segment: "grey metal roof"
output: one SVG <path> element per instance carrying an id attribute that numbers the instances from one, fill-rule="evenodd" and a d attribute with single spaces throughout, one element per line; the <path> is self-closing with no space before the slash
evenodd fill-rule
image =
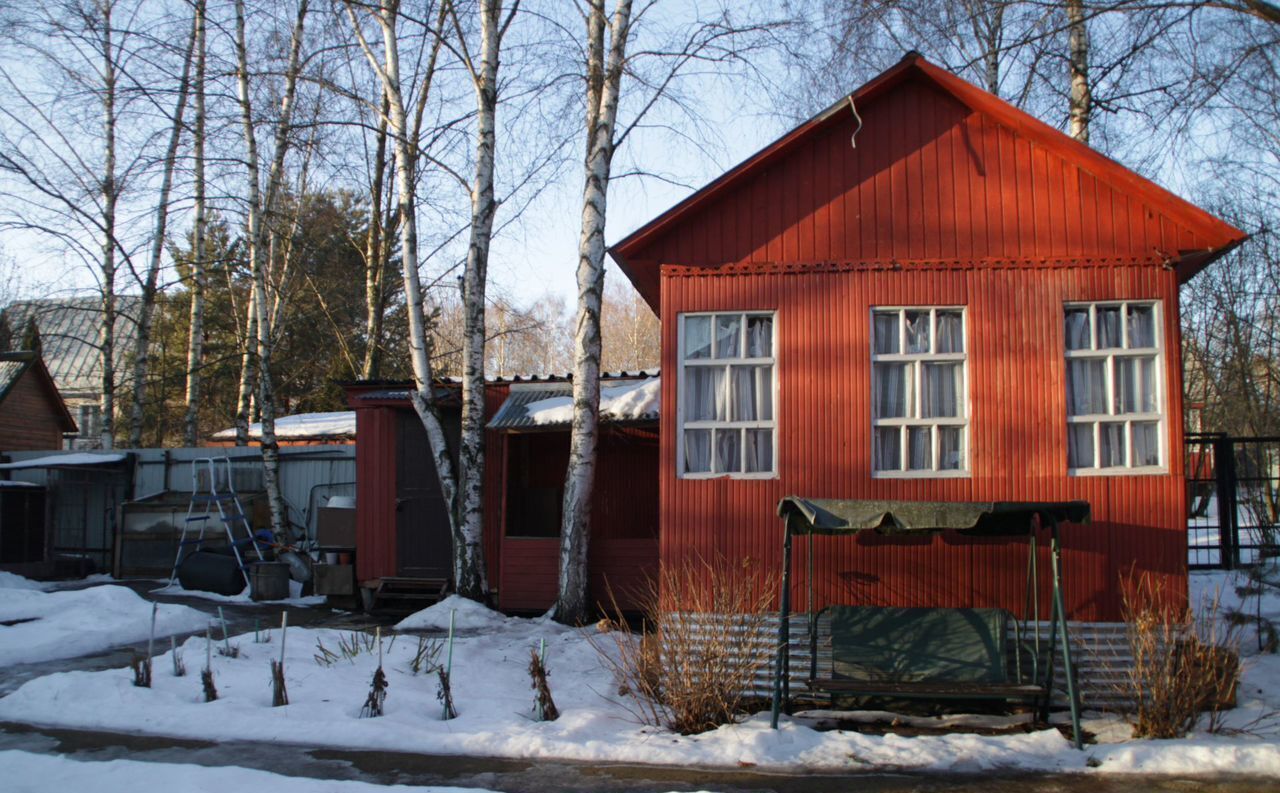
<path id="1" fill-rule="evenodd" d="M 7 393 L 30 364 L 30 360 L 12 359 L 0 359 L 0 401 Z"/>
<path id="2" fill-rule="evenodd" d="M 59 390 L 65 398 L 84 398 L 100 394 L 102 373 L 99 334 L 101 307 L 99 297 L 81 297 L 66 299 L 50 299 L 16 302 L 5 308 L 4 313 L 16 338 L 20 338 L 29 318 L 33 316 L 40 333 L 44 363 Z M 118 369 L 124 366 L 133 354 L 136 344 L 136 319 L 141 301 L 136 295 L 119 295 L 117 299 L 117 315 L 115 323 L 115 362 Z"/>
<path id="3" fill-rule="evenodd" d="M 557 430 L 570 427 L 571 421 L 548 422 L 531 420 L 527 408 L 533 403 L 558 397 L 570 397 L 572 393 L 572 383 L 557 383 L 525 387 L 513 387 L 505 401 L 487 425 L 489 429 L 510 431 L 531 430 Z M 648 424 L 658 421 L 658 413 L 655 411 L 619 419 L 602 410 L 600 418 L 602 422 L 611 422 L 617 424 Z M 608 380 L 607 388 L 644 382 L 648 378 Z"/>

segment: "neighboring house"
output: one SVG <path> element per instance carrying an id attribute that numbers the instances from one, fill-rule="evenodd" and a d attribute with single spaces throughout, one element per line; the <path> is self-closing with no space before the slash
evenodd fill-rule
<path id="1" fill-rule="evenodd" d="M 36 352 L 0 352 L 0 452 L 61 449 L 64 434 L 76 432 L 76 425 L 40 356 Z"/>
<path id="2" fill-rule="evenodd" d="M 612 247 L 612 256 L 662 320 L 662 385 L 659 464 L 661 562 L 674 565 L 693 558 L 757 559 L 765 570 L 780 570 L 784 528 L 774 510 L 782 497 L 939 501 L 1087 500 L 1094 522 L 1064 532 L 1065 608 L 1073 621 L 1117 621 L 1122 615 L 1122 578 L 1148 575 L 1175 599 L 1186 596 L 1186 500 L 1179 286 L 1247 235 L 986 92 L 912 54 L 853 94 L 776 141 Z M 861 535 L 856 541 L 818 542 L 817 605 L 991 606 L 1024 612 L 1026 545 L 942 536 L 904 541 Z"/>
<path id="3" fill-rule="evenodd" d="M 19 338 L 30 318 L 34 318 L 39 331 L 44 362 L 68 408 L 77 419 L 79 434 L 66 440 L 69 448 L 95 448 L 100 444 L 102 385 L 102 360 L 100 340 L 101 320 L 101 303 L 98 297 L 33 300 L 13 303 L 4 309 L 4 314 L 13 333 Z M 127 382 L 127 368 L 136 348 L 136 316 L 141 304 L 138 296 L 120 295 L 117 299 L 117 316 L 114 326 L 114 358 L 117 384 Z"/>
<path id="4" fill-rule="evenodd" d="M 511 611 L 544 612 L 556 601 L 563 489 L 568 462 L 572 388 L 566 376 L 530 376 L 488 381 L 484 520 L 487 573 L 499 607 Z M 452 553 L 449 521 L 424 429 L 409 400 L 411 383 L 361 382 L 346 385 L 348 402 L 356 414 L 356 572 L 359 585 L 372 592 L 391 582 L 448 580 L 451 576 Z M 605 374 L 590 556 L 592 593 L 603 601 L 612 593 L 624 607 L 633 608 L 658 560 L 658 464 L 657 405 L 659 382 L 652 372 Z M 445 429 L 455 450 L 460 424 L 457 381 L 440 382 L 437 394 Z"/>

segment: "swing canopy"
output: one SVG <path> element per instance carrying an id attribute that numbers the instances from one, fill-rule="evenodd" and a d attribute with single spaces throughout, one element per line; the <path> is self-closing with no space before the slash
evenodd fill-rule
<path id="1" fill-rule="evenodd" d="M 790 496 L 781 499 L 777 513 L 785 520 L 788 533 L 792 535 L 846 535 L 868 530 L 890 535 L 954 531 L 971 536 L 1026 536 L 1033 528 L 1037 515 L 1042 525 L 1089 522 L 1090 506 L 1084 501 L 1048 502 L 937 502 L 813 499 Z"/>

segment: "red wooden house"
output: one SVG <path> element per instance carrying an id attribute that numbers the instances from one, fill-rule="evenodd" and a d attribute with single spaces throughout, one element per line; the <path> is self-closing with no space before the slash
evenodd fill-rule
<path id="1" fill-rule="evenodd" d="M 1245 234 L 1010 105 L 912 54 L 851 95 L 750 158 L 615 245 L 610 253 L 662 320 L 662 394 L 658 461 L 660 556 L 665 564 L 697 557 L 754 558 L 779 569 L 783 527 L 773 511 L 782 496 L 943 501 L 1088 500 L 1094 521 L 1064 535 L 1067 612 L 1073 620 L 1112 621 L 1120 618 L 1120 579 L 1132 569 L 1162 579 L 1174 593 L 1186 591 L 1186 519 L 1178 286 L 1245 238 Z M 997 606 L 1021 612 L 1027 563 L 1025 545 L 939 536 L 906 542 L 872 536 L 820 546 L 815 576 L 820 604 Z"/>

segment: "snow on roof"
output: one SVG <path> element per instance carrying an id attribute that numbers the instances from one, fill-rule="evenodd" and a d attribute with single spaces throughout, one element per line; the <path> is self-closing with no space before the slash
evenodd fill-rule
<path id="1" fill-rule="evenodd" d="M 42 488 L 42 486 L 36 483 L 13 480 L 0 480 L 0 489 L 11 488 Z"/>
<path id="2" fill-rule="evenodd" d="M 127 455 L 122 453 L 96 453 L 81 452 L 66 454 L 57 454 L 23 460 L 5 464 L 0 464 L 0 470 L 12 470 L 34 468 L 49 468 L 99 466 L 112 466 L 123 462 L 127 459 Z"/>
<path id="3" fill-rule="evenodd" d="M 331 439 L 338 438 L 354 438 L 356 434 L 356 420 L 354 411 L 338 411 L 338 412 L 304 413 L 276 418 L 275 429 L 277 438 L 281 440 L 291 440 L 321 438 Z M 215 440 L 235 440 L 236 432 L 234 427 L 219 431 L 211 437 Z M 255 440 L 260 439 L 262 430 L 260 422 L 249 426 L 249 438 Z"/>
<path id="4" fill-rule="evenodd" d="M 660 391 L 660 377 L 652 377 L 644 380 L 601 388 L 600 411 L 601 417 L 618 421 L 632 421 L 656 417 L 659 409 Z M 572 421 L 573 403 L 571 395 L 551 397 L 530 403 L 525 406 L 526 417 L 532 424 L 541 425 L 565 424 Z"/>

